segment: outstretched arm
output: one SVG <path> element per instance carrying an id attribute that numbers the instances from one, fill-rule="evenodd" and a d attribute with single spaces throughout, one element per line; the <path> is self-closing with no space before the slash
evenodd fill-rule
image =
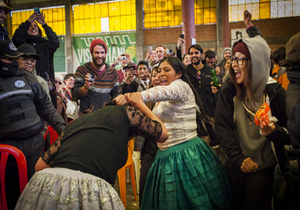
<path id="1" fill-rule="evenodd" d="M 16 29 L 12 38 L 13 41 L 16 46 L 17 47 L 18 47 L 23 44 L 25 43 L 25 38 L 27 35 L 30 24 L 31 24 L 30 19 L 27 20 L 19 25 L 18 29 Z"/>
<path id="2" fill-rule="evenodd" d="M 169 133 L 163 122 L 150 110 L 142 100 L 142 97 L 140 92 L 136 92 L 134 93 L 127 93 L 125 96 L 128 102 L 129 103 L 133 106 L 136 107 L 143 113 L 153 121 L 157 121 L 160 125 L 162 129 L 161 130 L 161 134 L 159 138 L 158 137 L 157 142 L 161 143 L 165 142 L 168 138 L 169 137 Z M 151 127 L 148 125 L 144 125 L 146 126 L 139 126 L 145 128 Z M 144 121 L 146 124 L 148 120 L 146 119 Z M 154 133 L 152 133 L 153 136 L 157 135 Z M 140 120 L 141 123 L 144 120 Z"/>
<path id="3" fill-rule="evenodd" d="M 245 10 L 244 13 L 244 22 L 247 28 L 253 25 L 251 21 L 252 15 L 248 10 Z"/>
<path id="4" fill-rule="evenodd" d="M 246 31 L 249 37 L 256 37 L 254 36 L 258 35 L 262 36 L 261 32 L 259 30 L 256 26 L 254 26 L 251 20 L 252 16 L 252 14 L 247 10 L 245 10 L 244 13 L 244 22 L 247 28 Z"/>
<path id="5" fill-rule="evenodd" d="M 144 103 L 149 102 L 168 101 L 168 100 L 177 101 L 185 101 L 188 99 L 187 92 L 191 91 L 190 87 L 189 86 L 186 82 L 179 80 L 174 80 L 170 85 L 164 86 L 157 86 L 141 92 Z"/>
<path id="6" fill-rule="evenodd" d="M 51 27 L 46 24 L 45 20 L 45 16 L 42 11 L 39 15 L 39 17 L 36 21 L 41 24 L 45 31 L 46 35 L 48 39 L 48 47 L 51 53 L 53 53 L 59 48 L 60 44 L 57 34 L 53 31 Z"/>

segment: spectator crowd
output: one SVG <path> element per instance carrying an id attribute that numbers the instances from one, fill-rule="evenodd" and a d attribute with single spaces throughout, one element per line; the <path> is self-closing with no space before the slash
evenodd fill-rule
<path id="1" fill-rule="evenodd" d="M 230 47 L 224 48 L 222 58 L 218 59 L 214 49 L 205 50 L 198 44 L 191 45 L 186 54 L 182 54 L 182 47 L 185 42 L 184 36 L 179 36 L 175 51 L 162 45 L 148 48 L 145 59 L 134 63 L 129 53 L 120 54 L 110 66 L 106 61 L 107 45 L 102 39 L 94 39 L 90 45 L 91 61 L 78 66 L 74 73 L 60 74 L 55 72 L 53 61 L 54 54 L 59 47 L 59 41 L 55 32 L 46 24 L 43 12 L 35 12 L 19 26 L 10 39 L 8 33 L 2 25 L 12 10 L 1 1 L 0 6 L 0 146 L 6 144 L 21 149 L 27 160 L 28 184 L 21 195 L 19 190 L 18 169 L 15 159 L 11 156 L 7 159 L 5 186 L 8 209 L 125 209 L 113 186 L 117 172 L 127 162 L 127 145 L 130 138 L 135 137 L 134 150 L 139 151 L 141 160 L 139 196 L 140 209 L 263 209 L 299 209 L 300 184 L 299 180 L 300 152 L 300 32 L 294 35 L 284 47 L 271 51 L 258 28 L 251 23 L 251 13 L 244 11 L 244 22 L 249 38 L 241 38 Z M 45 148 L 44 134 L 49 125 L 60 135 L 49 148 Z M 44 36 L 37 23 L 44 27 Z M 120 63 L 121 69 L 116 68 Z"/>

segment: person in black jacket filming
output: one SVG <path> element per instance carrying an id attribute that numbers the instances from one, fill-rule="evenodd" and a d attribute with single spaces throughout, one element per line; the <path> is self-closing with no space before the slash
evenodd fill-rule
<path id="1" fill-rule="evenodd" d="M 17 48 L 18 47 L 23 44 L 28 44 L 32 45 L 35 49 L 40 58 L 36 63 L 36 73 L 47 81 L 49 78 L 54 81 L 55 80 L 54 69 L 54 54 L 59 47 L 60 43 L 57 35 L 52 29 L 46 22 L 42 11 L 40 12 L 35 12 L 24 22 L 17 28 L 12 38 L 12 39 Z M 56 108 L 56 95 L 50 91 L 51 100 Z M 45 32 L 47 39 L 42 36 L 42 30 L 38 27 L 37 23 L 41 24 Z"/>
<path id="2" fill-rule="evenodd" d="M 0 112 L 0 144 L 6 144 L 14 146 L 21 150 L 25 155 L 27 163 L 28 179 L 30 179 L 35 172 L 34 168 L 37 161 L 43 151 L 44 144 L 44 140 L 41 132 L 44 127 L 41 117 L 48 122 L 59 134 L 63 131 L 66 125 L 64 121 L 52 104 L 49 98 L 33 74 L 25 70 L 19 70 L 17 58 L 25 54 L 17 51 L 15 46 L 10 40 L 0 41 L 0 100 L 1 111 Z M 8 208 L 13 210 L 19 196 L 18 170 L 15 159 L 11 156 L 9 156 L 6 169 L 6 193 Z"/>

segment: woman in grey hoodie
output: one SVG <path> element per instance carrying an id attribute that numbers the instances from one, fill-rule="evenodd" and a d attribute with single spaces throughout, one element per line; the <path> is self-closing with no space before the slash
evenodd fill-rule
<path id="1" fill-rule="evenodd" d="M 252 38 L 241 39 L 234 43 L 232 50 L 232 63 L 229 70 L 230 79 L 223 84 L 220 91 L 215 116 L 216 132 L 221 144 L 227 155 L 228 159 L 225 165 L 238 205 L 237 209 L 259 209 L 266 210 L 271 209 L 273 180 L 274 180 L 274 169 L 278 159 L 280 165 L 285 166 L 286 162 L 285 155 L 282 149 L 285 142 L 288 141 L 288 134 L 285 129 L 287 121 L 285 110 L 285 90 L 274 80 L 269 78 L 270 64 L 270 50 L 264 39 L 259 35 Z M 272 113 L 271 122 L 263 127 L 263 125 L 257 126 L 254 122 L 254 116 L 257 111 L 266 101 L 269 105 Z M 273 153 L 272 146 L 277 152 Z"/>

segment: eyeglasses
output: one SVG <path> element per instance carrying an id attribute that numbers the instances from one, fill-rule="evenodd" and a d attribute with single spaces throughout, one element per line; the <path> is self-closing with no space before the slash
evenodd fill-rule
<path id="1" fill-rule="evenodd" d="M 57 84 L 62 85 L 62 82 L 60 81 L 55 80 L 55 83 L 59 83 Z"/>
<path id="2" fill-rule="evenodd" d="M 231 57 L 230 60 L 233 65 L 236 60 L 238 62 L 236 63 L 240 66 L 242 66 L 245 59 L 246 60 L 250 60 L 248 58 L 238 57 Z"/>
<path id="3" fill-rule="evenodd" d="M 25 61 L 29 61 L 33 63 L 37 62 L 36 61 L 34 58 L 28 57 L 20 57 L 21 60 Z"/>

